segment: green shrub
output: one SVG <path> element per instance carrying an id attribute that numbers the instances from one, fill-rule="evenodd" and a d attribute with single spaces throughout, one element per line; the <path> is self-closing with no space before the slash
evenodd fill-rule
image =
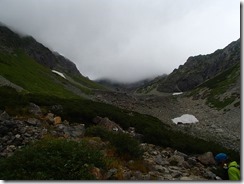
<path id="1" fill-rule="evenodd" d="M 141 157 L 143 152 L 142 151 L 141 149 L 138 141 L 131 137 L 127 134 L 123 133 L 119 133 L 111 132 L 99 126 L 95 126 L 88 128 L 86 131 L 86 135 L 95 136 L 97 136 L 104 140 L 106 140 L 110 142 L 112 146 L 114 146 L 115 147 L 117 152 L 120 156 L 124 156 L 128 158 L 137 158 Z"/>
<path id="2" fill-rule="evenodd" d="M 80 143 L 63 139 L 47 139 L 36 142 L 32 145 L 28 146 L 22 150 L 17 152 L 12 156 L 6 159 L 0 160 L 0 179 L 5 180 L 82 180 L 95 179 L 93 175 L 88 171 L 94 166 L 100 168 L 104 168 L 105 164 L 104 159 L 101 153 L 88 147 L 86 144 Z"/>
<path id="3" fill-rule="evenodd" d="M 100 126 L 92 126 L 86 129 L 86 133 L 84 133 L 88 136 L 95 136 L 99 137 L 104 140 L 109 140 L 111 135 L 112 135 L 112 132 L 110 132 L 102 127 Z"/>
<path id="4" fill-rule="evenodd" d="M 114 135 L 110 137 L 110 141 L 112 145 L 116 147 L 117 152 L 121 155 L 128 155 L 128 156 L 133 158 L 137 158 L 141 157 L 143 152 L 142 151 L 139 145 L 139 142 L 136 140 L 132 138 L 127 134 L 121 133 L 117 133 L 119 134 L 112 134 Z"/>

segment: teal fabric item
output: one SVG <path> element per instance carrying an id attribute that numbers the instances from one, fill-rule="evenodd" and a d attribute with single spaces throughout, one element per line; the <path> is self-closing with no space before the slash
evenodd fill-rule
<path id="1" fill-rule="evenodd" d="M 224 153 L 220 153 L 216 155 L 215 158 L 215 159 L 217 163 L 221 163 L 222 161 L 226 161 L 228 158 L 226 154 Z"/>

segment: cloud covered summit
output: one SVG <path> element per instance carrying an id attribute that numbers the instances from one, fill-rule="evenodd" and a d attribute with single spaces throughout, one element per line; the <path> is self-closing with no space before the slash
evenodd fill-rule
<path id="1" fill-rule="evenodd" d="M 31 35 L 39 41 L 51 49 L 59 52 L 74 62 L 77 66 L 81 73 L 92 79 L 107 78 L 122 82 L 132 82 L 146 78 L 169 73 L 175 68 L 186 61 L 189 56 L 212 53 L 217 49 L 222 48 L 232 41 L 237 40 L 240 36 L 240 2 L 236 0 L 178 0 L 176 1 L 168 0 L 71 0 L 67 1 L 63 0 L 24 0 L 20 1 L 16 0 L 0 0 L 0 21 L 23 34 Z"/>

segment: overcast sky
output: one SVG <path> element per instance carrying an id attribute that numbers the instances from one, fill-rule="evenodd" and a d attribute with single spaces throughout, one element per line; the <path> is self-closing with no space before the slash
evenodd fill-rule
<path id="1" fill-rule="evenodd" d="M 123 82 L 132 82 L 149 77 L 153 77 L 166 73 L 168 74 L 180 65 L 185 63 L 188 57 L 203 54 L 208 54 L 226 46 L 231 42 L 240 38 L 240 1 L 236 0 L 0 0 L 0 22 L 1 22 L 24 34 L 31 35 L 36 39 L 51 49 L 60 53 L 75 63 L 82 74 L 92 79 L 107 78 Z"/>

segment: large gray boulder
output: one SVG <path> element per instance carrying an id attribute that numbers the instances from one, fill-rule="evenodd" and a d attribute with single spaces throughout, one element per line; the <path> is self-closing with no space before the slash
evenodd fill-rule
<path id="1" fill-rule="evenodd" d="M 112 121 L 108 118 L 107 117 L 103 118 L 98 116 L 97 117 L 93 119 L 93 123 L 97 125 L 101 126 L 110 131 L 119 132 L 124 132 L 124 131 L 119 125 Z"/>
<path id="2" fill-rule="evenodd" d="M 214 165 L 216 163 L 212 152 L 207 152 L 203 154 L 198 156 L 197 158 L 199 162 L 205 165 Z"/>

